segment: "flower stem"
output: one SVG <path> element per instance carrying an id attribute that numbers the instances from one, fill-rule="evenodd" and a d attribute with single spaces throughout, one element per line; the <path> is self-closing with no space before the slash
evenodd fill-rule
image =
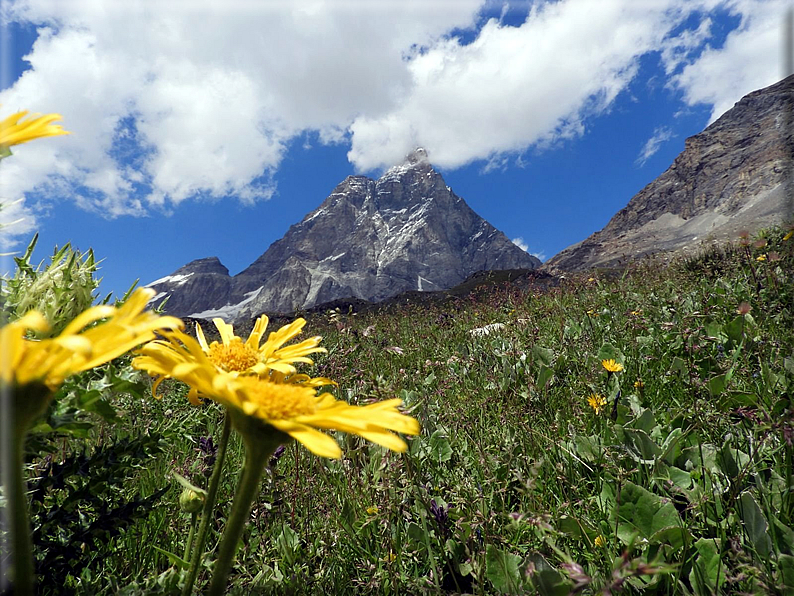
<path id="1" fill-rule="evenodd" d="M 34 596 L 34 573 L 30 523 L 28 513 L 24 472 L 24 443 L 26 432 L 17 428 L 7 434 L 11 441 L 4 440 L 1 449 L 4 453 L 2 471 L 2 482 L 6 499 L 6 511 L 10 535 L 11 561 L 13 592 L 16 596 Z"/>
<path id="2" fill-rule="evenodd" d="M 216 455 L 216 460 L 203 508 L 200 526 L 196 537 L 187 578 L 182 591 L 182 596 L 190 596 L 199 570 L 211 521 L 226 455 L 228 442 L 231 430 L 231 420 L 229 414 L 225 412 L 223 425 Z M 189 553 L 185 552 L 188 557 Z"/>
<path id="3" fill-rule="evenodd" d="M 186 561 L 190 556 L 191 552 L 191 548 L 195 534 L 196 528 L 196 524 L 198 516 L 197 512 L 191 513 L 191 518 L 189 532 L 183 557 Z"/>
<path id="4" fill-rule="evenodd" d="M 238 544 L 248 520 L 252 503 L 259 490 L 262 476 L 269 458 L 283 440 L 280 433 L 275 432 L 269 437 L 257 433 L 243 434 L 246 450 L 245 462 L 240 477 L 231 512 L 219 546 L 219 553 L 213 569 L 213 574 L 208 594 L 212 596 L 220 596 L 225 592 L 228 576 L 233 564 Z"/>

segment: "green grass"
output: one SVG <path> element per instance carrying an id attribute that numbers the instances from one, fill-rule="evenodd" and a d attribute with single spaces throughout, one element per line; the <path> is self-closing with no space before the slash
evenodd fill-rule
<path id="1" fill-rule="evenodd" d="M 557 286 L 538 290 L 496 285 L 493 291 L 442 303 L 394 305 L 376 312 L 311 316 L 307 335 L 323 335 L 328 354 L 318 356 L 312 374 L 338 380 L 337 396 L 356 404 L 399 395 L 424 429 L 403 455 L 339 434 L 343 460 L 321 460 L 293 443 L 265 477 L 232 572 L 230 594 L 252 594 L 585 593 L 709 594 L 715 592 L 794 593 L 794 481 L 792 474 L 794 359 L 794 238 L 784 243 L 781 230 L 769 230 L 764 250 L 740 247 L 716 249 L 666 265 L 651 262 L 623 271 L 570 275 Z M 98 423 L 87 440 L 89 450 L 121 436 L 163 435 L 165 452 L 141 463 L 125 493 L 148 495 L 165 486 L 173 486 L 147 516 L 123 531 L 81 577 L 63 580 L 80 594 L 171 593 L 178 576 L 164 551 L 183 556 L 190 518 L 178 510 L 179 486 L 170 475 L 176 471 L 198 486 L 207 486 L 206 463 L 199 450 L 199 439 L 218 435 L 223 413 L 215 406 L 190 407 L 183 387 L 173 383 L 162 400 L 119 395 L 114 404 L 123 416 L 116 424 Z M 216 548 L 242 461 L 242 444 L 234 434 L 208 548 Z M 586 401 L 593 392 L 605 396 L 608 405 L 597 415 Z M 608 374 L 600 363 L 610 357 L 624 364 L 621 373 Z M 494 323 L 505 325 L 488 335 L 473 336 L 470 330 Z M 753 307 L 749 315 L 736 314 L 743 301 Z M 776 251 L 781 260 L 755 260 Z M 210 572 L 203 571 L 197 586 L 205 586 Z"/>

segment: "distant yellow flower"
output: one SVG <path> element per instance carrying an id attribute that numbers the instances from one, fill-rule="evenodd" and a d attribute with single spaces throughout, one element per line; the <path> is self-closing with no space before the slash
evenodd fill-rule
<path id="1" fill-rule="evenodd" d="M 594 543 L 596 547 L 602 548 L 606 545 L 606 541 L 603 535 L 598 535 L 595 539 Z"/>
<path id="2" fill-rule="evenodd" d="M 593 310 L 588 310 L 587 313 L 587 315 L 596 317 L 599 316 L 599 313 Z"/>
<path id="3" fill-rule="evenodd" d="M 63 119 L 59 114 L 48 114 L 44 115 L 34 114 L 26 120 L 22 120 L 29 112 L 21 111 L 0 122 L 0 155 L 7 153 L 7 149 L 11 146 L 25 143 L 37 138 L 70 134 L 70 132 L 63 130 L 61 125 L 54 125 L 50 123 Z"/>
<path id="4" fill-rule="evenodd" d="M 404 441 L 392 431 L 416 435 L 420 430 L 419 423 L 413 418 L 398 412 L 401 399 L 390 399 L 364 406 L 354 406 L 336 399 L 329 392 L 318 395 L 315 388 L 332 383 L 329 379 L 315 378 L 300 374 L 286 374 L 278 370 L 266 370 L 267 376 L 245 375 L 219 367 L 212 354 L 207 354 L 199 342 L 183 332 L 162 333 L 164 339 L 151 342 L 142 348 L 133 362 L 134 367 L 161 377 L 157 382 L 169 377 L 179 380 L 190 386 L 191 402 L 199 395 L 222 404 L 231 415 L 236 428 L 243 436 L 263 433 L 283 436 L 283 443 L 290 437 L 302 443 L 313 453 L 320 456 L 337 458 L 341 456 L 341 450 L 332 438 L 317 429 L 334 430 L 355 434 L 395 451 L 404 451 L 407 447 Z M 287 337 L 288 332 L 276 338 Z"/>
<path id="5" fill-rule="evenodd" d="M 587 402 L 594 411 L 597 416 L 601 411 L 605 408 L 607 401 L 603 396 L 594 393 L 587 398 Z"/>
<path id="6" fill-rule="evenodd" d="M 619 372 L 623 370 L 623 366 L 615 361 L 614 359 L 609 359 L 605 360 L 602 360 L 601 364 L 608 372 L 612 373 Z"/>
<path id="7" fill-rule="evenodd" d="M 641 390 L 644 388 L 644 382 L 640 379 L 638 379 L 634 384 L 634 388 Z"/>
<path id="8" fill-rule="evenodd" d="M 379 508 L 376 506 L 371 506 L 367 508 L 366 511 L 368 514 L 373 515 L 377 514 L 379 512 Z"/>
<path id="9" fill-rule="evenodd" d="M 756 256 L 756 261 L 761 262 L 766 261 L 767 257 L 767 255 L 766 254 L 762 254 L 757 257 Z"/>
<path id="10" fill-rule="evenodd" d="M 67 377 L 103 364 L 154 338 L 157 331 L 182 327 L 182 321 L 173 317 L 158 316 L 151 312 L 143 312 L 149 299 L 154 295 L 154 290 L 138 289 L 120 308 L 104 305 L 89 308 L 68 324 L 58 336 L 38 341 L 25 338 L 27 331 L 45 332 L 50 328 L 43 315 L 33 310 L 0 330 L 0 386 L 10 387 L 16 406 L 29 422 L 43 411 L 55 391 Z M 103 319 L 108 320 L 89 328 L 86 327 Z"/>

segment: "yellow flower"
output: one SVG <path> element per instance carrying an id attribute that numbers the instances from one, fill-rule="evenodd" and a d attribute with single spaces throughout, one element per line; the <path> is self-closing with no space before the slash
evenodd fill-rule
<path id="1" fill-rule="evenodd" d="M 202 328 L 197 323 L 196 332 L 198 343 L 191 337 L 183 333 L 171 335 L 148 346 L 147 355 L 158 354 L 156 359 L 138 361 L 152 367 L 147 369 L 150 373 L 160 376 L 152 390 L 157 398 L 157 389 L 162 381 L 172 376 L 169 371 L 179 364 L 192 363 L 199 352 L 220 372 L 224 372 L 232 376 L 259 376 L 280 383 L 289 376 L 292 384 L 301 383 L 309 387 L 337 384 L 326 378 L 311 378 L 306 375 L 297 375 L 293 362 L 314 364 L 307 354 L 327 351 L 318 346 L 321 338 L 317 336 L 283 348 L 282 345 L 298 335 L 306 322 L 301 318 L 271 334 L 266 342 L 260 345 L 262 335 L 268 323 L 268 317 L 263 315 L 256 322 L 253 330 L 245 342 L 233 333 L 233 326 L 218 318 L 212 320 L 221 335 L 221 342 L 207 343 Z M 196 386 L 186 381 L 191 386 L 188 397 L 192 405 L 200 405 L 199 397 L 204 396 Z"/>
<path id="2" fill-rule="evenodd" d="M 376 506 L 371 506 L 367 508 L 366 511 L 368 514 L 373 515 L 377 514 L 379 512 L 379 508 Z"/>
<path id="3" fill-rule="evenodd" d="M 634 384 L 634 388 L 642 390 L 644 387 L 644 382 L 640 379 L 638 379 Z"/>
<path id="4" fill-rule="evenodd" d="M 598 535 L 595 539 L 594 543 L 596 547 L 602 548 L 605 546 L 606 542 L 605 537 L 604 539 L 603 535 Z"/>
<path id="5" fill-rule="evenodd" d="M 199 395 L 220 403 L 229 411 L 237 429 L 244 435 L 272 431 L 280 432 L 302 443 L 314 454 L 325 457 L 341 457 L 341 451 L 333 439 L 319 430 L 335 430 L 354 434 L 395 451 L 406 451 L 406 443 L 391 431 L 414 435 L 420 432 L 419 422 L 396 409 L 402 403 L 400 399 L 392 399 L 363 406 L 353 406 L 326 393 L 317 394 L 316 388 L 333 382 L 323 378 L 313 378 L 300 374 L 286 374 L 278 370 L 267 370 L 264 377 L 223 370 L 205 351 L 199 342 L 182 332 L 166 332 L 163 339 L 145 344 L 132 366 L 160 376 L 155 386 L 164 378 L 174 378 L 189 385 L 191 402 L 196 403 Z M 275 342 L 290 334 L 279 331 Z"/>
<path id="6" fill-rule="evenodd" d="M 602 360 L 601 364 L 608 372 L 612 373 L 619 372 L 623 370 L 623 366 L 615 361 L 614 359 L 609 359 L 605 360 Z"/>
<path id="7" fill-rule="evenodd" d="M 29 112 L 21 111 L 0 122 L 0 155 L 7 151 L 8 147 L 28 142 L 37 138 L 70 134 L 70 132 L 63 130 L 61 125 L 54 125 L 50 123 L 63 119 L 59 114 L 48 114 L 44 115 L 34 114 L 27 120 L 21 121 Z"/>
<path id="8" fill-rule="evenodd" d="M 594 393 L 590 395 L 587 399 L 588 403 L 594 411 L 596 415 L 600 414 L 606 405 L 607 401 L 603 396 Z"/>
<path id="9" fill-rule="evenodd" d="M 32 311 L 0 329 L 0 385 L 11 388 L 12 393 L 18 395 L 15 404 L 28 413 L 26 420 L 42 412 L 54 392 L 67 377 L 103 364 L 154 338 L 156 331 L 181 327 L 182 323 L 178 318 L 158 316 L 150 312 L 143 312 L 147 302 L 154 294 L 153 290 L 139 289 L 119 308 L 106 305 L 92 307 L 80 314 L 55 337 L 38 341 L 25 338 L 27 331 L 45 332 L 49 327 L 42 313 Z M 106 318 L 103 323 L 87 328 L 91 324 Z M 23 403 L 35 394 L 34 403 Z"/>
<path id="10" fill-rule="evenodd" d="M 318 345 L 321 339 L 318 335 L 293 345 L 281 347 L 287 342 L 299 335 L 306 322 L 302 317 L 275 332 L 271 332 L 266 342 L 260 346 L 261 339 L 268 324 L 268 317 L 264 315 L 257 320 L 251 333 L 245 342 L 239 337 L 234 335 L 233 326 L 218 318 L 212 319 L 221 336 L 221 343 L 217 342 L 207 343 L 202 328 L 197 323 L 196 328 L 197 338 L 204 352 L 214 364 L 224 371 L 237 373 L 263 375 L 271 370 L 293 375 L 297 370 L 291 363 L 296 362 L 314 364 L 307 354 L 328 351 Z"/>
<path id="11" fill-rule="evenodd" d="M 761 262 L 765 261 L 767 258 L 766 254 L 762 254 L 757 257 L 756 256 L 756 261 Z"/>

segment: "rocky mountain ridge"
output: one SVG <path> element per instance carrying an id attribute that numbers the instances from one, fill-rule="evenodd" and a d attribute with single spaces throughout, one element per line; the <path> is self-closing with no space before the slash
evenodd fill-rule
<path id="1" fill-rule="evenodd" d="M 501 269 L 536 269 L 541 262 L 520 248 L 478 215 L 446 185 L 441 175 L 432 167 L 424 150 L 417 149 L 401 164 L 390 169 L 376 180 L 363 176 L 350 176 L 338 185 L 320 206 L 290 228 L 282 239 L 275 242 L 245 270 L 232 277 L 216 257 L 199 259 L 148 285 L 158 292 L 157 301 L 167 296 L 166 313 L 201 318 L 220 316 L 228 319 L 253 317 L 262 312 L 285 313 L 342 298 L 359 298 L 376 302 L 408 290 L 426 291 L 447 289 L 461 282 L 477 271 Z"/>
<path id="2" fill-rule="evenodd" d="M 733 238 L 743 229 L 753 230 L 782 222 L 789 216 L 787 180 L 791 174 L 792 144 L 791 108 L 794 103 L 794 74 L 775 84 L 747 95 L 702 132 L 686 139 L 684 151 L 678 155 L 670 167 L 633 197 L 625 208 L 618 212 L 604 228 L 584 240 L 565 249 L 543 264 L 547 270 L 580 270 L 596 267 L 610 267 L 653 253 L 693 249 L 705 240 L 723 241 Z"/>

